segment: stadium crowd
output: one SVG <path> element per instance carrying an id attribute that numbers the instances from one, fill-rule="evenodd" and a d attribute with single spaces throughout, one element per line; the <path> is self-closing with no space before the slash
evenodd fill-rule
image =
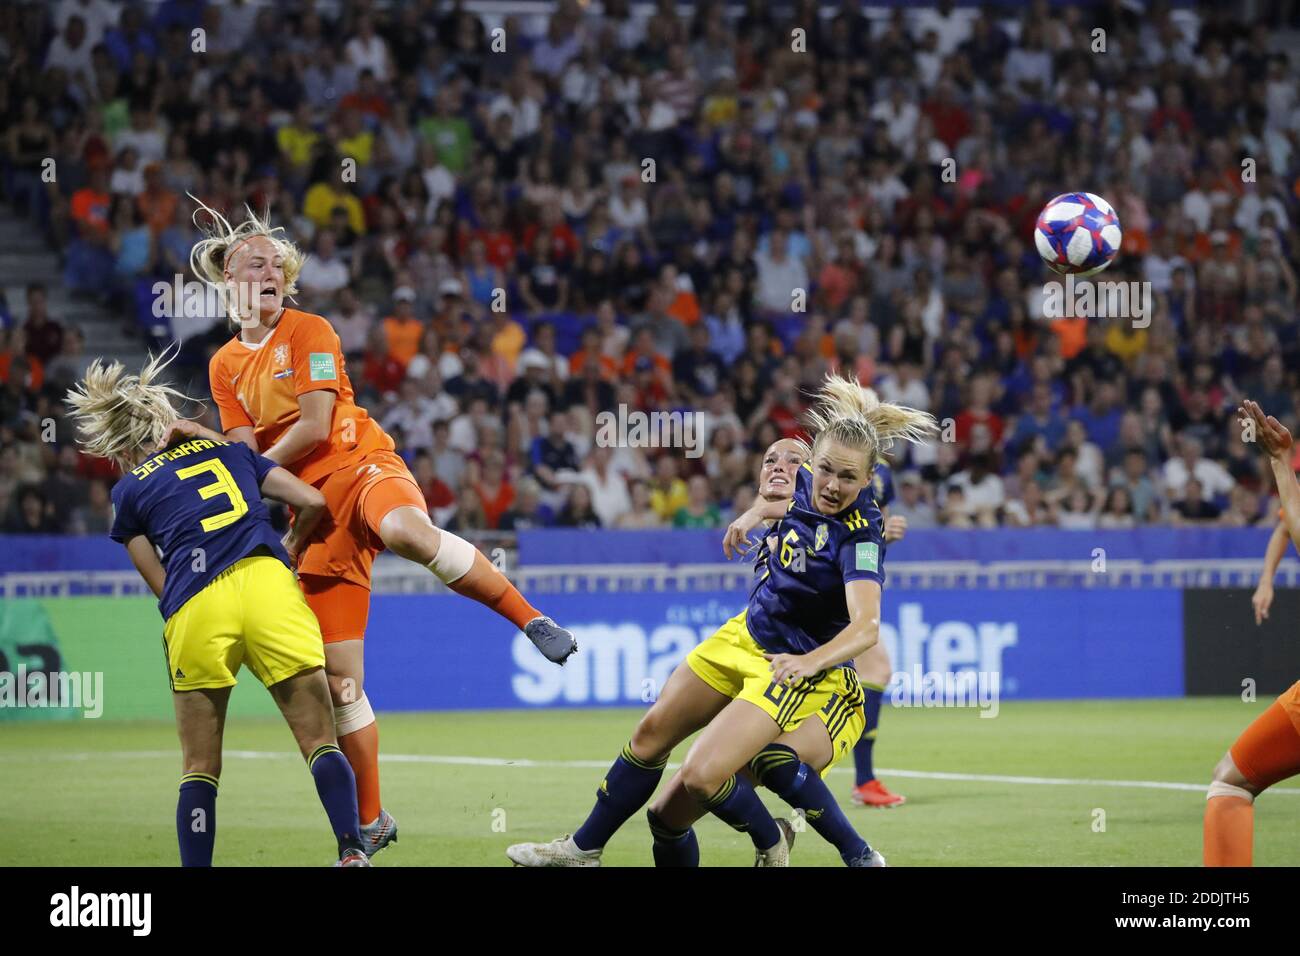
<path id="1" fill-rule="evenodd" d="M 1147 523 L 1262 524 L 1275 516 L 1270 480 L 1240 437 L 1234 406 L 1246 394 L 1294 429 L 1300 407 L 1297 290 L 1300 88 L 1283 40 L 1297 28 L 1294 4 L 1246 18 L 1226 4 L 1136 10 L 1131 4 L 906 7 L 869 20 L 857 4 L 700 3 L 685 17 L 670 0 L 652 6 L 605 0 L 601 14 L 564 0 L 547 16 L 486 21 L 455 3 L 113 3 L 103 0 L 0 6 L 0 99 L 4 196 L 60 251 L 68 289 L 107 300 L 145 347 L 183 340 L 177 371 L 203 392 L 207 359 L 231 332 L 214 309 L 159 308 L 155 284 L 191 283 L 192 195 L 233 218 L 264 208 L 309 253 L 295 306 L 327 316 L 339 334 L 359 396 L 411 464 L 437 522 L 458 530 L 570 527 L 719 527 L 746 504 L 760 452 L 776 437 L 797 435 L 805 394 L 830 369 L 853 371 L 885 399 L 932 411 L 945 438 L 896 462 L 897 512 L 916 526 L 1124 527 Z M 0 509 L 6 532 L 105 531 L 112 472 L 76 452 L 58 398 L 88 360 L 81 335 L 46 310 L 47 290 L 32 284 L 23 325 L 0 306 Z M 1083 188 L 1108 198 L 1125 229 L 1121 258 L 1098 279 L 1149 282 L 1155 307 L 1148 319 L 1044 317 L 1046 271 L 1031 240 L 1036 213 L 1052 195 Z M 699 412 L 705 452 L 600 446 L 595 415 L 619 408 Z M 53 184 L 40 176 L 47 157 L 58 166 Z"/>

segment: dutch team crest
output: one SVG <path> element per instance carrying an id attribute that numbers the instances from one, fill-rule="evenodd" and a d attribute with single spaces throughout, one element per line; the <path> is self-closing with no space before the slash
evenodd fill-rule
<path id="1" fill-rule="evenodd" d="M 283 366 L 288 364 L 289 358 L 289 349 L 288 345 L 283 343 L 276 346 L 273 355 L 274 363 L 278 366 Z"/>
<path id="2" fill-rule="evenodd" d="M 814 551 L 819 551 L 826 545 L 828 538 L 828 526 L 824 523 L 818 525 L 815 532 Z"/>

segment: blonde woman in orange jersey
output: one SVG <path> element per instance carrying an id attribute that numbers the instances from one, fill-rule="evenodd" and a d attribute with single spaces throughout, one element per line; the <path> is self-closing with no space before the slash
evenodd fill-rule
<path id="1" fill-rule="evenodd" d="M 322 629 L 339 742 L 355 773 L 364 841 L 369 855 L 396 839 L 396 823 L 380 804 L 377 723 L 363 689 L 363 640 L 367 622 L 372 561 L 384 548 L 427 567 L 454 591 L 485 604 L 520 628 L 549 660 L 560 664 L 577 649 L 572 634 L 533 607 L 472 544 L 432 524 L 420 489 L 386 433 L 355 401 L 336 333 L 324 317 L 284 307 L 284 297 L 292 293 L 305 256 L 274 227 L 248 210 L 248 219 L 234 228 L 220 213 L 199 204 L 212 222 L 190 254 L 193 271 L 220 292 L 239 331 L 212 359 L 209 370 L 211 392 L 220 414 L 223 437 L 183 420 L 175 428 L 182 433 L 240 440 L 323 493 L 330 515 L 303 552 L 298 567 L 301 588 Z"/>

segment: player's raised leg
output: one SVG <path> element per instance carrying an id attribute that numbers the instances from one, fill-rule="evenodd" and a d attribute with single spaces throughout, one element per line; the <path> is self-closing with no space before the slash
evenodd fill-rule
<path id="1" fill-rule="evenodd" d="M 585 821 L 572 836 L 565 836 L 549 843 L 524 843 L 507 848 L 507 856 L 519 866 L 597 866 L 604 846 L 616 831 L 650 799 L 658 785 L 672 749 L 692 733 L 709 723 L 729 702 L 729 698 L 706 683 L 687 666 L 679 666 L 673 672 L 656 702 L 641 718 L 630 740 L 608 770 L 597 791 L 596 803 Z"/>
<path id="2" fill-rule="evenodd" d="M 221 768 L 222 743 L 230 686 L 173 692 L 173 700 L 182 752 L 183 770 L 177 806 L 176 821 L 181 863 L 185 867 L 211 867 L 216 831 L 216 801 Z"/>
<path id="3" fill-rule="evenodd" d="M 906 802 L 906 797 L 891 792 L 875 776 L 873 758 L 885 690 L 893 674 L 887 648 L 881 641 L 856 658 L 856 667 L 864 693 L 865 730 L 854 746 L 855 784 L 852 794 L 853 802 L 867 806 L 882 807 L 899 806 Z"/>
<path id="4" fill-rule="evenodd" d="M 367 523 L 382 510 L 382 516 L 372 523 L 385 547 L 402 557 L 426 566 L 454 592 L 487 606 L 522 630 L 547 659 L 560 664 L 577 649 L 573 635 L 530 604 L 506 577 L 474 546 L 458 536 L 434 526 L 417 488 L 413 483 L 384 480 L 366 498 Z M 393 496 L 412 494 L 415 500 L 408 504 Z"/>
<path id="5" fill-rule="evenodd" d="M 1300 684 L 1296 684 L 1248 726 L 1215 768 L 1213 780 L 1208 790 L 1203 829 L 1203 862 L 1205 866 L 1251 866 L 1253 858 L 1253 829 L 1254 799 L 1265 789 L 1275 783 L 1300 773 L 1300 732 L 1283 702 L 1287 698 L 1300 700 Z"/>
<path id="6" fill-rule="evenodd" d="M 297 674 L 271 686 L 270 691 L 290 728 L 313 777 L 319 797 L 332 827 L 338 846 L 338 866 L 370 866 L 363 846 L 358 815 L 355 777 L 350 765 L 336 741 L 330 689 L 324 670 L 317 668 Z"/>

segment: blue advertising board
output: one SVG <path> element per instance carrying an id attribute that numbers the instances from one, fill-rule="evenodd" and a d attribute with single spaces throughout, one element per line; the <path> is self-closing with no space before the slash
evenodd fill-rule
<path id="1" fill-rule="evenodd" d="M 1123 531 L 996 528 L 961 530 L 943 528 L 910 530 L 904 542 L 889 548 L 890 561 L 975 561 L 979 562 L 1036 561 L 1092 561 L 1097 547 L 1105 550 L 1108 560 L 1149 562 L 1167 560 L 1261 558 L 1272 530 L 1268 528 L 1173 528 L 1152 526 Z M 601 530 L 541 529 L 519 532 L 519 566 L 663 563 L 669 565 L 725 562 L 721 548 L 722 530 L 605 531 Z M 132 566 L 124 548 L 104 536 L 0 535 L 0 573 L 62 571 L 130 570 Z"/>
<path id="2" fill-rule="evenodd" d="M 563 669 L 545 661 L 522 634 L 476 603 L 453 596 L 375 595 L 368 629 L 367 694 L 379 710 L 474 709 L 643 705 L 654 699 L 669 675 L 692 648 L 745 606 L 742 592 L 671 594 L 604 594 L 547 596 L 544 611 L 574 630 L 581 649 Z M 930 590 L 886 597 L 880 632 L 899 678 L 893 690 L 931 675 L 996 675 L 1000 699 L 1166 697 L 1184 694 L 1182 593 L 1177 589 L 1115 590 L 1049 589 L 1041 590 Z"/>

